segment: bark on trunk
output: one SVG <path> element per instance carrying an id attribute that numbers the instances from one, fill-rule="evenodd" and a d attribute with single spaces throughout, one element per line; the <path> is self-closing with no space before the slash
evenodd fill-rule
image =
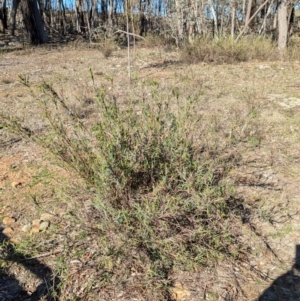
<path id="1" fill-rule="evenodd" d="M 39 9 L 38 10 L 37 0 L 22 0 L 21 3 L 21 9 L 25 26 L 26 29 L 29 34 L 30 38 L 30 42 L 33 44 L 38 44 L 47 43 L 48 41 L 48 37 L 43 25 L 42 17 L 41 17 Z"/>

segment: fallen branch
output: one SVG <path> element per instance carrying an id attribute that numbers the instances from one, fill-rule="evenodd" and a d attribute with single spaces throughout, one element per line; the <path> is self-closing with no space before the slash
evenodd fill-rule
<path id="1" fill-rule="evenodd" d="M 39 255 L 24 259 L 25 260 L 30 260 L 39 258 L 46 257 L 57 254 L 62 252 L 64 250 L 58 250 L 54 251 L 45 253 Z"/>
<path id="2" fill-rule="evenodd" d="M 119 32 L 123 33 L 127 35 L 127 34 L 133 36 L 140 38 L 144 40 L 147 40 L 145 38 L 139 35 L 127 32 L 128 31 L 124 31 L 120 29 L 117 29 L 114 33 L 114 34 Z"/>

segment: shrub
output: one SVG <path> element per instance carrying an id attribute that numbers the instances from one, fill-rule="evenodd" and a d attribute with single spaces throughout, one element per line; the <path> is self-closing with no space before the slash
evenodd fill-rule
<path id="1" fill-rule="evenodd" d="M 44 98 L 41 102 L 48 124 L 52 130 L 46 134 L 35 139 L 84 179 L 97 193 L 93 204 L 99 212 L 94 222 L 101 234 L 97 260 L 98 267 L 105 271 L 105 279 L 99 279 L 100 286 L 107 286 L 110 281 L 121 281 L 131 269 L 139 271 L 135 286 L 144 290 L 148 287 L 155 287 L 155 294 L 165 298 L 170 280 L 170 274 L 175 270 L 187 270 L 212 263 L 215 259 L 226 258 L 238 259 L 241 249 L 245 248 L 239 239 L 240 231 L 238 225 L 244 217 L 242 200 L 234 198 L 234 188 L 225 180 L 228 173 L 239 159 L 229 147 L 218 143 L 217 132 L 202 126 L 203 120 L 197 112 L 198 98 L 187 97 L 182 103 L 177 92 L 162 100 L 154 90 L 149 99 L 137 99 L 119 103 L 102 89 L 97 95 L 99 114 L 99 121 L 91 128 L 87 128 L 75 114 L 67 115 L 68 107 L 51 86 L 43 84 Z M 12 128 L 22 131 L 22 126 L 16 125 Z"/>
<path id="2" fill-rule="evenodd" d="M 183 48 L 181 56 L 182 60 L 186 62 L 209 62 L 221 64 L 223 63 L 227 63 L 231 64 L 255 59 L 262 60 L 273 60 L 278 59 L 278 52 L 275 44 L 269 39 L 261 37 L 246 37 L 241 38 L 236 44 L 230 37 L 224 37 L 212 39 L 208 37 L 198 39 L 192 44 L 186 44 Z"/>

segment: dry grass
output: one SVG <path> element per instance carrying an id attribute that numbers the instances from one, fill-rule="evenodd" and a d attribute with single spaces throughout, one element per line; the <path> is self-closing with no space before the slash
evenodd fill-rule
<path id="1" fill-rule="evenodd" d="M 198 39 L 191 44 L 187 44 L 183 47 L 181 57 L 184 62 L 192 63 L 205 62 L 219 64 L 227 63 L 231 64 L 255 60 L 264 61 L 275 61 L 279 59 L 292 60 L 298 60 L 300 56 L 298 48 L 293 40 L 290 42 L 290 46 L 285 54 L 283 58 L 278 51 L 276 42 L 262 37 L 257 37 L 247 36 L 242 38 L 237 42 L 233 41 L 230 37 L 223 37 L 212 39 L 210 37 Z"/>

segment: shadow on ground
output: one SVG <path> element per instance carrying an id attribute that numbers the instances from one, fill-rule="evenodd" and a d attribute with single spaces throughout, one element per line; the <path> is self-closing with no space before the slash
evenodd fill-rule
<path id="1" fill-rule="evenodd" d="M 263 292 L 263 294 L 259 297 L 258 301 L 300 301 L 300 245 L 296 245 L 296 249 L 295 260 L 294 264 L 290 270 L 275 280 L 269 288 Z"/>
<path id="2" fill-rule="evenodd" d="M 59 278 L 54 276 L 52 270 L 46 265 L 34 258 L 28 258 L 16 251 L 14 247 L 9 241 L 7 236 L 3 234 L 0 228 L 0 246 L 2 246 L 0 257 L 3 261 L 15 263 L 24 267 L 42 281 L 38 286 L 33 293 L 27 292 L 15 277 L 9 274 L 0 267 L 0 301 L 35 301 L 42 300 L 53 301 L 58 300 L 59 294 L 58 286 L 59 282 Z"/>

